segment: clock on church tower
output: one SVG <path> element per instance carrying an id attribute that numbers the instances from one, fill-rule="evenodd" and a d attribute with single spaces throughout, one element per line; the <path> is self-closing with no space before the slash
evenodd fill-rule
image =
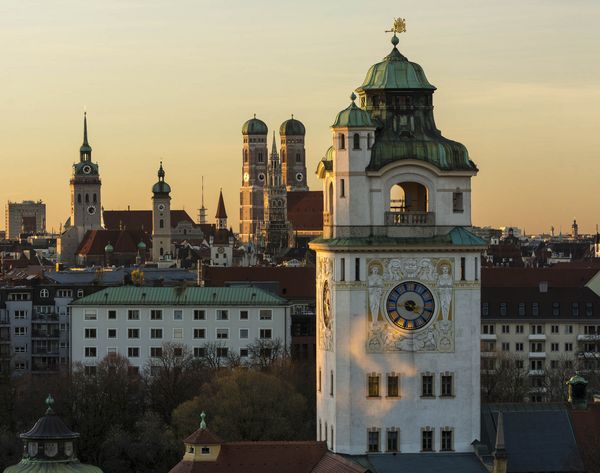
<path id="1" fill-rule="evenodd" d="M 362 85 L 351 95 L 351 105 L 338 113 L 332 126 L 332 145 L 318 167 L 317 174 L 322 181 L 324 196 L 324 236 L 310 243 L 317 256 L 317 436 L 337 453 L 354 454 L 401 451 L 407 453 L 449 451 L 472 452 L 471 442 L 480 437 L 479 389 L 480 259 L 485 242 L 471 233 L 471 179 L 478 172 L 464 145 L 444 137 L 436 127 L 433 114 L 433 87 L 420 65 L 409 61 L 398 49 L 398 34 L 404 31 L 403 19 L 394 23 L 391 53 L 369 69 Z"/>

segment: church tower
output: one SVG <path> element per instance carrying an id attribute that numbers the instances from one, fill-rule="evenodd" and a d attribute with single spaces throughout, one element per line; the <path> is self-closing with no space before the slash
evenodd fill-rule
<path id="1" fill-rule="evenodd" d="M 268 168 L 267 181 L 264 193 L 264 232 L 263 230 L 265 252 L 273 257 L 279 254 L 284 250 L 288 248 L 289 231 L 287 219 L 287 192 L 283 179 L 281 163 L 280 157 L 277 151 L 275 136 L 275 132 L 273 132 L 272 150 L 270 156 Z"/>
<path id="2" fill-rule="evenodd" d="M 265 123 L 255 117 L 244 123 L 242 128 L 243 144 L 242 153 L 243 157 L 242 174 L 242 185 L 240 191 L 240 241 L 257 243 L 261 225 L 264 219 L 264 188 L 266 181 L 268 159 L 267 140 L 268 129 Z"/>
<path id="3" fill-rule="evenodd" d="M 295 119 L 292 114 L 292 118 L 285 121 L 280 125 L 281 151 L 280 155 L 281 159 L 282 174 L 287 191 L 307 191 L 308 189 L 306 178 L 305 127 L 301 122 Z"/>
<path id="4" fill-rule="evenodd" d="M 165 173 L 161 161 L 158 173 L 158 180 L 154 185 L 152 189 L 153 196 L 152 199 L 153 232 L 152 237 L 152 260 L 155 262 L 165 259 L 167 255 L 171 256 L 171 222 L 170 203 L 171 199 L 170 195 L 171 189 L 169 185 L 164 181 Z"/>
<path id="5" fill-rule="evenodd" d="M 404 31 L 403 19 L 395 21 L 392 53 L 370 68 L 363 83 L 357 90 L 360 106 L 353 92 L 350 105 L 338 114 L 332 126 L 332 146 L 317 168 L 324 192 L 324 236 L 310 243 L 317 255 L 317 436 L 335 452 L 353 454 L 401 451 L 405 453 L 449 451 L 472 452 L 472 441 L 480 438 L 479 376 L 480 372 L 480 258 L 485 242 L 471 233 L 471 178 L 478 173 L 463 144 L 445 138 L 435 126 L 432 99 L 435 87 L 429 83 L 422 68 L 399 53 L 396 32 Z"/>
<path id="6" fill-rule="evenodd" d="M 73 173 L 70 181 L 71 195 L 71 226 L 80 227 L 85 230 L 95 230 L 101 228 L 101 183 L 99 175 L 99 169 L 97 163 L 92 162 L 92 149 L 88 141 L 87 118 L 87 114 L 84 112 L 84 132 L 83 143 L 80 149 L 80 158 L 79 162 L 73 165 Z"/>

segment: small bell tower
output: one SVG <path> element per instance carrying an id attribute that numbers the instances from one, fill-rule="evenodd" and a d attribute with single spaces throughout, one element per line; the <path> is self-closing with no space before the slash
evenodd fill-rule
<path id="1" fill-rule="evenodd" d="M 171 199 L 170 195 L 171 189 L 165 180 L 165 173 L 161 160 L 158 172 L 158 180 L 152 188 L 153 214 L 152 254 L 152 258 L 154 262 L 167 259 L 171 256 L 171 222 L 170 203 Z"/>

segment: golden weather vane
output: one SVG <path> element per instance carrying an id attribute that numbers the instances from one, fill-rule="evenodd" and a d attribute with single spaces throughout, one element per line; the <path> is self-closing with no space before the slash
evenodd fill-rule
<path id="1" fill-rule="evenodd" d="M 406 32 L 406 22 L 404 18 L 394 18 L 394 21 L 392 29 L 384 31 L 387 32 L 393 32 L 394 34 L 398 33 L 402 33 Z"/>

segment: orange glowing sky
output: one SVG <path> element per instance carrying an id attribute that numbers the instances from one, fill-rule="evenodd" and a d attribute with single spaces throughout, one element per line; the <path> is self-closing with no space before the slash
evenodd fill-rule
<path id="1" fill-rule="evenodd" d="M 437 125 L 447 137 L 463 142 L 481 171 L 473 181 L 474 225 L 523 226 L 529 232 L 549 231 L 551 225 L 566 232 L 576 216 L 582 232 L 592 232 L 599 220 L 600 200 L 596 196 L 600 166 L 600 28 L 600 1 L 469 0 L 345 2 L 306 0 L 295 2 L 266 0 L 217 2 L 204 0 L 3 0 L 0 4 L 0 161 L 2 165 L 0 200 L 44 199 L 48 206 L 48 228 L 57 230 L 69 213 L 69 178 L 82 138 L 82 111 L 87 107 L 93 158 L 100 163 L 104 209 L 150 208 L 150 192 L 161 157 L 173 190 L 173 208 L 185 208 L 194 217 L 200 202 L 200 176 L 205 176 L 205 196 L 210 218 L 214 216 L 219 186 L 223 188 L 231 224 L 237 231 L 241 159 L 241 124 L 255 113 L 273 129 L 292 114 L 306 124 L 309 183 L 314 190 L 320 188 L 313 171 L 331 141 L 329 126 L 337 112 L 347 106 L 350 92 L 361 84 L 367 69 L 390 51 L 389 35 L 384 34 L 396 15 L 407 18 L 408 32 L 400 37 L 400 50 L 411 60 L 422 65 L 430 82 L 439 88 L 434 97 Z"/>

